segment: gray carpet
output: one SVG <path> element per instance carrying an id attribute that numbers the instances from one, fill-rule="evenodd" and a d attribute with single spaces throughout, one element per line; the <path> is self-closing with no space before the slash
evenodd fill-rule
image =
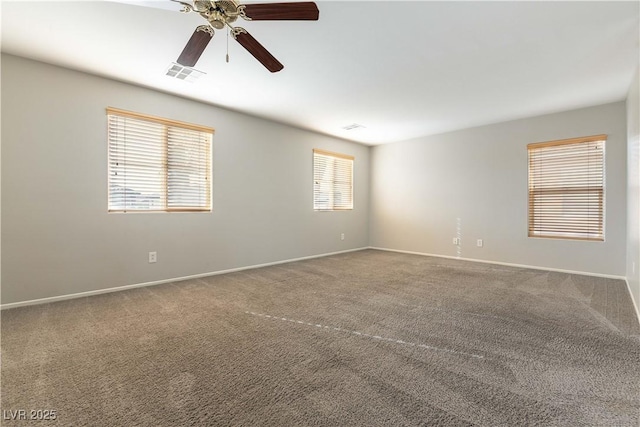
<path id="1" fill-rule="evenodd" d="M 194 425 L 251 426 L 361 425 L 416 426 L 638 426 L 640 419 L 640 327 L 623 281 L 377 251 L 369 250 L 50 304 L 2 311 L 2 399 L 3 419 L 18 410 L 56 410 L 57 421 L 3 421 L 2 425 L 113 426 L 185 426 Z"/>

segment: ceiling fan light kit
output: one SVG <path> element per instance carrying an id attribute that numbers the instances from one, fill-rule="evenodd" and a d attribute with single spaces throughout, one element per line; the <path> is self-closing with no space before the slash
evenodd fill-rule
<path id="1" fill-rule="evenodd" d="M 208 0 L 195 0 L 191 3 L 178 0 L 172 0 L 182 5 L 184 13 L 195 12 L 200 14 L 209 24 L 198 26 L 184 48 L 177 61 L 181 65 L 193 67 L 201 56 L 214 34 L 214 29 L 220 30 L 228 26 L 232 37 L 271 72 L 276 72 L 282 70 L 284 66 L 253 37 L 244 28 L 231 26 L 239 17 L 248 21 L 271 20 L 318 20 L 319 10 L 314 2 L 275 3 L 259 4 L 240 4 L 235 0 L 218 1 Z"/>

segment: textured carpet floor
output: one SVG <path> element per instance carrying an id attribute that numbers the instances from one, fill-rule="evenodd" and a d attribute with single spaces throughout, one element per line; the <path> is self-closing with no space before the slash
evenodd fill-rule
<path id="1" fill-rule="evenodd" d="M 113 426 L 265 425 L 276 426 L 334 425 L 453 426 L 638 426 L 640 419 L 640 328 L 623 281 L 368 250 L 240 272 L 37 306 L 5 310 L 1 317 L 2 425 Z M 11 421 L 6 419 L 19 410 L 56 410 L 56 421 Z"/>

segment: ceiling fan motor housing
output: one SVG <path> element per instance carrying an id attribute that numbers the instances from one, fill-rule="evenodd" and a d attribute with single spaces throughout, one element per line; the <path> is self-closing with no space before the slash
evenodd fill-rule
<path id="1" fill-rule="evenodd" d="M 214 1 L 196 0 L 194 3 L 195 10 L 208 21 L 212 27 L 219 30 L 224 28 L 226 25 L 236 21 L 238 14 L 238 3 L 234 1 Z"/>

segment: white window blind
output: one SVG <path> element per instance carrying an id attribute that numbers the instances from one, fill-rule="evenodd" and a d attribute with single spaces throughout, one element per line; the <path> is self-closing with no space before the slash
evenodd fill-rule
<path id="1" fill-rule="evenodd" d="M 112 212 L 141 211 L 165 211 L 178 212 L 211 210 L 211 150 L 213 129 L 206 127 L 111 108 L 107 108 L 108 126 L 108 162 L 109 184 L 108 209 Z"/>
<path id="2" fill-rule="evenodd" d="M 314 149 L 313 154 L 314 189 L 313 196 L 315 210 L 348 210 L 353 209 L 353 169 L 354 157 L 352 156 Z"/>
<path id="3" fill-rule="evenodd" d="M 606 135 L 595 136 L 532 144 L 528 144 L 529 170 L 529 236 L 603 241 L 604 237 L 604 198 L 605 176 L 605 147 Z"/>

